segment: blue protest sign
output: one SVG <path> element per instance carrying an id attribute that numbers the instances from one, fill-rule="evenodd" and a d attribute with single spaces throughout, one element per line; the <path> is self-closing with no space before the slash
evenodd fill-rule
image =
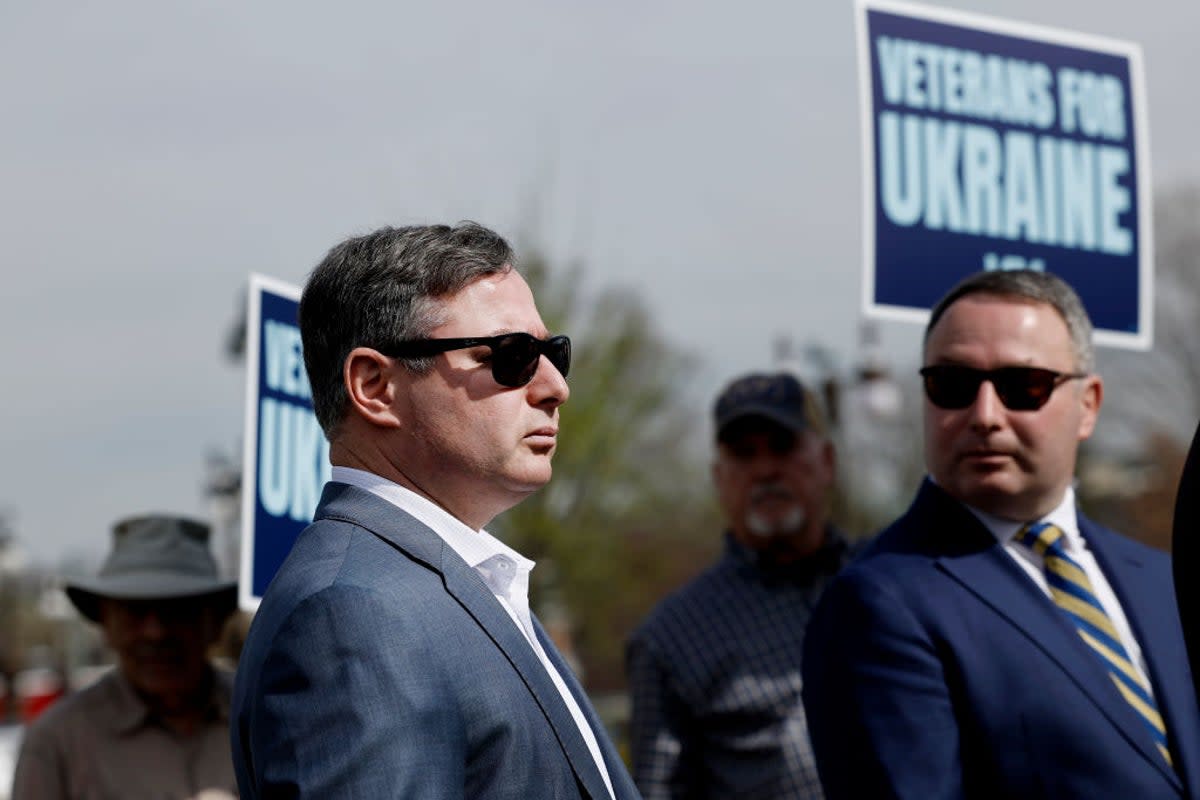
<path id="1" fill-rule="evenodd" d="M 1074 286 L 1096 325 L 1098 343 L 1147 349 L 1152 339 L 1152 262 L 1151 205 L 1145 95 L 1140 48 L 1132 44 L 889 0 L 860 0 L 857 6 L 864 152 L 864 312 L 870 315 L 924 321 L 932 305 L 958 280 L 978 270 L 1029 268 L 1053 272 Z"/>
<path id="2" fill-rule="evenodd" d="M 248 294 L 246 341 L 247 373 L 242 494 L 242 537 L 239 603 L 244 610 L 253 611 L 301 530 L 311 521 L 321 492 L 330 475 L 329 448 L 313 412 L 297 320 L 300 289 L 260 275 L 251 275 Z"/>

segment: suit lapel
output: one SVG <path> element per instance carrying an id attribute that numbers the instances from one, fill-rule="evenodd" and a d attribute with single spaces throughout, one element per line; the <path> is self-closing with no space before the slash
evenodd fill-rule
<path id="1" fill-rule="evenodd" d="M 538 620 L 535 616 L 534 623 L 539 641 L 582 711 L 596 738 L 604 759 L 616 800 L 632 799 L 640 797 L 626 769 L 622 760 L 606 734 L 606 730 L 574 674 Z"/>
<path id="2" fill-rule="evenodd" d="M 1171 591 L 1160 583 L 1166 579 L 1166 573 L 1153 574 L 1137 551 L 1125 546 L 1125 542 L 1081 517 L 1081 530 L 1107 577 L 1142 648 L 1158 706 L 1167 726 L 1169 740 L 1176 754 L 1176 768 L 1196 793 L 1200 777 L 1191 754 L 1200 752 L 1200 717 L 1197 713 L 1197 702 L 1185 652 L 1181 650 L 1183 638 L 1178 617 L 1173 611 Z"/>
<path id="3" fill-rule="evenodd" d="M 1180 778 L 1165 762 L 1144 730 L 1144 724 L 1119 693 L 1097 655 L 1089 649 L 1067 618 L 1010 557 L 980 521 L 937 488 L 927 485 L 932 492 L 922 492 L 914 510 L 930 516 L 919 524 L 942 540 L 936 549 L 944 555 L 937 558 L 937 566 L 1021 632 L 1077 685 L 1134 749 L 1177 786 Z M 920 497 L 925 497 L 928 505 L 920 506 Z"/>
<path id="4" fill-rule="evenodd" d="M 998 544 L 991 550 L 968 557 L 939 560 L 939 566 L 1021 632 L 1062 670 L 1065 676 L 1079 687 L 1131 745 L 1168 777 L 1178 780 L 1155 749 L 1142 723 L 1116 689 L 1097 655 L 1089 650 L 1069 621 L 1020 569 Z"/>
<path id="5" fill-rule="evenodd" d="M 441 568 L 447 590 L 468 612 L 504 654 L 523 681 L 550 724 L 579 782 L 594 800 L 608 798 L 607 788 L 575 722 L 554 683 L 529 643 L 474 569 L 469 566 L 449 547 L 445 546 L 442 553 Z M 543 645 L 552 659 L 555 654 L 552 646 Z"/>

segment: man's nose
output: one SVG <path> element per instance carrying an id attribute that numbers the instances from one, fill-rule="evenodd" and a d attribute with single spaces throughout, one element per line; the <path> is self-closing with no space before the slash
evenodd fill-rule
<path id="1" fill-rule="evenodd" d="M 168 626 L 162 615 L 158 611 L 152 610 L 148 610 L 139 617 L 137 626 L 140 633 L 143 637 L 152 638 L 161 638 L 167 633 Z"/>
<path id="2" fill-rule="evenodd" d="M 970 409 L 970 422 L 975 427 L 987 429 L 993 429 L 1002 423 L 1006 409 L 990 380 L 983 380 L 980 385 Z"/>
<path id="3" fill-rule="evenodd" d="M 782 459 L 767 448 L 760 448 L 746 463 L 747 468 L 756 482 L 769 482 L 779 475 L 781 471 Z"/>
<path id="4" fill-rule="evenodd" d="M 552 408 L 561 405 L 567 401 L 570 391 L 566 379 L 545 355 L 541 355 L 533 378 L 528 385 L 531 405 L 539 406 L 548 405 Z"/>

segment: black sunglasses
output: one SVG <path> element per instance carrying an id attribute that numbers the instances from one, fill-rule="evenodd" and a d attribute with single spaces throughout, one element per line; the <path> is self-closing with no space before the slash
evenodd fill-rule
<path id="1" fill-rule="evenodd" d="M 1046 404 L 1057 387 L 1069 380 L 1086 377 L 1088 373 L 1063 373 L 1043 368 L 1014 366 L 988 370 L 956 365 L 933 365 L 922 368 L 919 372 L 923 379 L 925 393 L 932 404 L 943 409 L 964 409 L 974 404 L 983 381 L 990 381 L 1004 406 L 1012 411 L 1030 411 L 1039 409 Z"/>
<path id="2" fill-rule="evenodd" d="M 426 339 L 401 341 L 388 348 L 379 348 L 380 352 L 390 357 L 409 358 L 427 357 L 448 351 L 486 346 L 491 350 L 491 369 L 494 380 L 503 387 L 517 388 L 528 384 L 536 374 L 540 357 L 544 354 L 565 379 L 569 371 L 571 355 L 570 339 L 563 334 L 542 340 L 522 331 L 489 337 Z"/>

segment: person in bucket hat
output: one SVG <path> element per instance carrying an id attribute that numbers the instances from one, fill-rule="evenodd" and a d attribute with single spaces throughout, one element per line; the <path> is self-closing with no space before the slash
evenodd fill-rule
<path id="1" fill-rule="evenodd" d="M 208 546 L 209 526 L 191 519 L 159 514 L 127 518 L 114 524 L 112 548 L 97 576 L 67 581 L 65 593 L 83 616 L 99 625 L 117 658 L 117 667 L 91 686 L 60 701 L 39 718 L 26 734 L 14 779 L 13 800 L 51 800 L 83 797 L 118 798 L 225 798 L 238 796 L 228 741 L 229 710 L 232 675 L 209 664 L 208 652 L 236 605 L 237 582 L 221 579 Z"/>

